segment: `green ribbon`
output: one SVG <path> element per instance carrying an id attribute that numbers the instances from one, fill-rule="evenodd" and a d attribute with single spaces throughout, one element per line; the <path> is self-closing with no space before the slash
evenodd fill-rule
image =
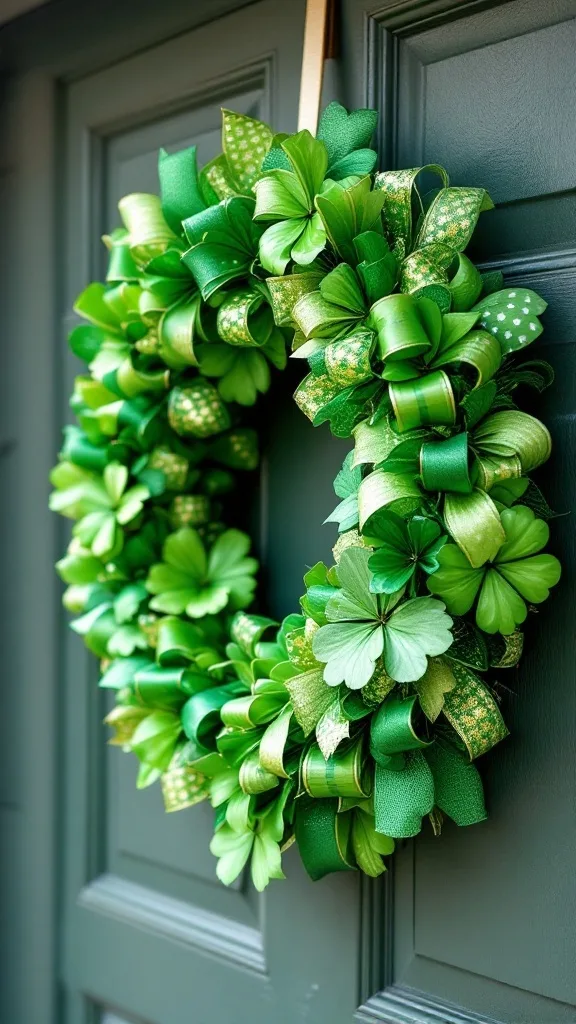
<path id="1" fill-rule="evenodd" d="M 220 709 L 232 698 L 245 689 L 242 683 L 229 683 L 224 685 L 196 693 L 186 701 L 181 710 L 181 718 L 182 728 L 188 739 L 194 743 L 198 751 L 198 757 L 216 750 L 216 734 L 221 728 Z"/>
<path id="2" fill-rule="evenodd" d="M 472 491 L 469 468 L 469 456 L 468 437 L 467 433 L 460 433 L 444 441 L 438 442 L 423 442 L 420 454 L 420 472 L 422 483 L 425 489 L 431 491 L 449 491 L 467 494 Z"/>
<path id="3" fill-rule="evenodd" d="M 300 796 L 296 802 L 295 821 L 295 835 L 301 857 L 307 872 L 313 880 L 318 880 L 331 872 L 354 870 L 355 864 L 351 846 L 351 824 L 350 815 L 338 813 L 339 803 L 337 799 L 315 800 L 306 796 Z"/>
<path id="4" fill-rule="evenodd" d="M 173 387 L 170 393 L 168 404 L 168 420 L 173 430 L 181 436 L 190 436 L 202 439 L 224 431 L 230 426 L 230 417 L 227 407 L 220 397 L 216 388 L 204 378 L 200 377 L 187 387 Z"/>
<path id="5" fill-rule="evenodd" d="M 138 704 L 142 706 L 172 710 L 179 709 L 189 696 L 209 688 L 212 684 L 209 675 L 191 671 L 185 668 L 163 668 L 159 665 L 152 664 L 135 672 L 133 681 L 127 688 Z"/>
<path id="6" fill-rule="evenodd" d="M 394 693 L 385 700 L 379 709 L 372 717 L 370 735 L 370 752 L 377 765 L 398 769 L 404 767 L 403 757 L 397 758 L 407 751 L 425 748 L 431 743 L 425 736 L 419 735 L 419 729 L 422 718 L 416 694 L 403 699 Z"/>
<path id="7" fill-rule="evenodd" d="M 243 197 L 231 197 L 185 220 L 183 225 L 190 247 L 182 256 L 182 260 L 192 273 L 205 300 L 225 285 L 247 275 L 258 253 L 258 242 L 264 226 L 253 222 L 254 200 Z"/>
<path id="8" fill-rule="evenodd" d="M 370 783 L 365 768 L 362 738 L 344 748 L 341 748 L 329 757 L 325 758 L 318 744 L 312 744 L 305 753 L 300 770 L 301 782 L 308 795 L 315 798 L 336 797 L 366 797 L 370 795 Z"/>
<path id="9" fill-rule="evenodd" d="M 221 340 L 231 345 L 246 347 L 261 347 L 269 341 L 274 325 L 272 309 L 261 292 L 248 289 L 242 289 L 229 295 L 218 308 L 217 321 L 218 333 Z"/>
<path id="10" fill-rule="evenodd" d="M 159 152 L 158 163 L 158 172 L 160 184 L 162 213 L 170 229 L 177 235 L 181 233 L 183 220 L 203 210 L 206 204 L 199 185 L 196 152 L 196 146 L 194 145 L 169 154 L 162 147 Z"/>
<path id="11" fill-rule="evenodd" d="M 71 425 L 64 427 L 64 444 L 60 453 L 60 458 L 71 462 L 83 468 L 96 472 L 102 472 L 109 460 L 108 446 L 103 447 L 92 444 L 80 429 Z"/>
<path id="12" fill-rule="evenodd" d="M 456 421 L 456 403 L 449 377 L 444 371 L 438 370 L 424 377 L 406 381 L 390 382 L 389 392 L 396 419 L 398 432 L 403 433 L 424 425 L 454 425 Z"/>
<path id="13" fill-rule="evenodd" d="M 164 253 L 167 249 L 178 245 L 178 239 L 164 219 L 161 201 L 157 195 L 142 193 L 133 193 L 121 199 L 118 206 L 121 217 L 129 235 L 131 256 L 137 265 L 144 267 L 154 258 Z"/>
<path id="14" fill-rule="evenodd" d="M 386 700 L 373 719 L 371 729 L 371 752 L 376 762 L 374 788 L 375 831 L 397 838 L 408 838 L 419 833 L 424 816 L 431 813 L 435 805 L 455 820 L 457 824 L 473 824 L 486 818 L 481 781 L 478 772 L 462 752 L 444 741 L 429 742 L 418 735 L 414 721 L 414 706 L 417 698 L 402 699 L 393 696 Z"/>
<path id="15" fill-rule="evenodd" d="M 389 235 L 393 238 L 394 252 L 403 260 L 400 272 L 400 288 L 405 293 L 430 296 L 444 313 L 451 309 L 458 311 L 470 309 L 477 299 L 482 289 L 482 278 L 469 259 L 462 255 L 470 240 L 481 212 L 492 208 L 493 204 L 485 189 L 462 187 L 449 187 L 447 172 L 437 164 L 425 167 L 383 172 L 375 176 L 375 188 L 386 192 L 382 216 Z M 423 210 L 423 203 L 417 187 L 417 178 L 424 172 L 438 176 L 443 186 L 436 194 L 415 233 L 412 220 L 413 208 Z"/>
<path id="16" fill-rule="evenodd" d="M 169 388 L 170 382 L 170 373 L 166 370 L 154 371 L 150 372 L 139 370 L 134 366 L 132 358 L 128 357 L 115 369 L 102 375 L 102 382 L 106 388 L 123 398 L 130 398 L 149 392 L 162 392 Z"/>

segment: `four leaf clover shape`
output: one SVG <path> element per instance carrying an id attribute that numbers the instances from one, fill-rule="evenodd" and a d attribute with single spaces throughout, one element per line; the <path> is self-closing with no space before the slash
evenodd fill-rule
<path id="1" fill-rule="evenodd" d="M 512 634 L 516 627 L 525 621 L 527 614 L 526 602 L 538 604 L 549 596 L 549 588 L 557 583 L 560 577 L 561 569 L 558 559 L 549 554 L 539 554 L 549 539 L 549 528 L 543 520 L 536 518 L 532 510 L 522 505 L 501 511 L 500 517 L 506 538 L 492 562 L 474 569 L 458 546 L 453 543 L 446 544 L 438 554 L 440 569 L 427 581 L 428 589 L 443 599 L 450 613 L 460 615 L 469 612 L 479 594 L 476 612 L 476 622 L 480 629 L 489 634 L 499 632 L 504 635 Z"/>
<path id="2" fill-rule="evenodd" d="M 391 511 L 383 510 L 372 518 L 370 525 L 370 543 L 378 548 L 371 556 L 368 563 L 372 576 L 370 588 L 373 593 L 393 594 L 414 578 L 418 569 L 428 574 L 434 573 L 439 567 L 437 555 L 446 542 L 446 536 L 442 534 L 440 527 L 434 520 L 423 516 L 414 516 L 406 521 Z"/>
<path id="3" fill-rule="evenodd" d="M 326 245 L 326 232 L 320 216 L 316 210 L 314 202 L 316 194 L 320 191 L 328 166 L 328 153 L 324 143 L 314 138 L 307 129 L 282 141 L 282 148 L 293 169 L 275 168 L 255 182 L 256 205 L 254 217 L 256 221 L 272 220 L 277 222 L 266 229 L 260 239 L 260 261 L 265 269 L 274 275 L 282 275 L 290 260 L 302 265 L 309 265 Z"/>
<path id="4" fill-rule="evenodd" d="M 368 565 L 371 555 L 369 550 L 353 546 L 342 553 L 337 571 L 341 589 L 330 598 L 326 606 L 327 625 L 322 626 L 314 636 L 313 651 L 318 660 L 325 663 L 324 680 L 329 686 L 336 686 L 343 682 L 351 689 L 360 689 L 368 683 L 374 673 L 377 660 L 382 656 L 386 673 L 397 682 L 410 682 L 418 679 L 427 671 L 427 657 L 443 654 L 450 646 L 453 639 L 450 629 L 453 620 L 445 613 L 445 604 L 432 598 L 423 597 L 402 601 L 403 589 L 389 596 L 371 593 L 372 576 Z"/>
<path id="5" fill-rule="evenodd" d="M 217 538 L 208 555 L 198 532 L 190 528 L 183 528 L 168 536 L 163 547 L 163 561 L 152 566 L 145 586 L 154 596 L 150 604 L 151 610 L 174 614 L 186 613 L 190 618 L 200 618 L 206 615 L 216 614 L 226 608 L 234 612 L 250 604 L 256 584 L 255 573 L 259 565 L 254 558 L 246 556 L 250 546 L 250 537 L 237 529 L 228 529 Z"/>

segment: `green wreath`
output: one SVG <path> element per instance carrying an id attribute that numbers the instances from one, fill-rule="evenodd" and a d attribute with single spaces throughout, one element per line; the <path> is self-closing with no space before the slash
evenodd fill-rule
<path id="1" fill-rule="evenodd" d="M 317 134 L 278 135 L 251 118 L 223 111 L 223 153 L 198 172 L 194 147 L 159 157 L 160 197 L 134 193 L 118 204 L 124 226 L 103 239 L 110 253 L 106 282 L 89 284 L 74 307 L 87 323 L 72 330 L 69 346 L 90 368 L 76 379 L 71 404 L 79 426 L 69 426 L 52 482 L 51 508 L 74 520 L 69 551 L 58 564 L 73 628 L 102 663 L 101 687 L 114 691 L 116 704 L 106 719 L 116 744 L 137 755 L 141 789 L 159 780 L 168 812 L 209 800 L 215 809 L 214 852 L 219 879 L 229 885 L 249 862 L 257 890 L 281 875 L 281 853 L 295 840 L 310 877 L 353 868 L 378 876 L 397 838 L 415 836 L 427 815 L 438 834 L 444 815 L 465 826 L 486 818 L 482 786 L 474 760 L 507 735 L 497 692 L 498 671 L 516 665 L 522 652 L 522 624 L 561 576 L 559 562 L 544 552 L 551 512 L 530 476 L 550 455 L 550 434 L 542 423 L 516 406 L 524 388 L 544 389 L 554 378 L 548 363 L 525 359 L 522 350 L 539 336 L 545 301 L 525 287 L 504 287 L 500 273 L 481 274 L 464 253 L 480 214 L 493 205 L 481 188 L 451 187 L 441 166 L 373 173 L 377 155 L 369 146 L 378 115 L 333 104 L 325 110 Z M 244 413 L 270 385 L 271 368 L 284 369 L 287 344 L 311 369 L 296 391 L 296 401 L 315 426 L 328 421 L 333 434 L 355 443 L 333 485 L 340 502 L 327 520 L 339 524 L 333 566 L 318 563 L 308 570 L 299 610 L 279 624 L 252 611 L 257 569 L 247 534 L 225 524 L 240 476 L 258 465 L 258 437 Z"/>

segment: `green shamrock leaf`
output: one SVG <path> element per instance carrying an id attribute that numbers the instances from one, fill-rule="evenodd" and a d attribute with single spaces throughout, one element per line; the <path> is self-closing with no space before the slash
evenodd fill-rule
<path id="1" fill-rule="evenodd" d="M 247 606 L 251 601 L 256 582 L 253 576 L 259 566 L 256 560 L 246 556 L 250 546 L 250 537 L 235 529 L 227 530 L 217 538 L 208 555 L 197 530 L 184 528 L 168 536 L 163 547 L 163 562 L 152 566 L 146 584 L 147 590 L 155 596 L 149 605 L 152 610 L 175 614 L 185 613 L 193 619 L 217 613 L 225 608 L 234 611 Z"/>
<path id="2" fill-rule="evenodd" d="M 381 596 L 370 591 L 372 578 L 369 567 L 370 551 L 352 546 L 342 553 L 338 567 L 338 576 L 341 587 L 326 604 L 327 625 L 322 626 L 314 636 L 313 651 L 318 660 L 325 663 L 324 680 L 329 686 L 336 686 L 343 682 L 351 689 L 360 689 L 368 683 L 374 673 L 377 659 L 382 656 L 386 673 L 397 682 L 409 682 L 419 679 L 427 670 L 427 656 L 443 654 L 453 641 L 450 629 L 452 621 L 446 613 L 444 604 L 429 598 L 415 598 L 402 603 L 402 589 L 391 595 Z"/>
<path id="3" fill-rule="evenodd" d="M 287 360 L 285 340 L 280 330 L 274 330 L 266 344 L 259 348 L 244 347 L 227 344 L 210 344 L 203 347 L 200 354 L 200 369 L 205 376 L 219 378 L 218 391 L 225 402 L 235 402 L 244 406 L 253 405 L 256 401 L 258 393 L 267 393 L 271 380 L 269 362 L 280 370 L 285 368 Z"/>
<path id="4" fill-rule="evenodd" d="M 354 451 L 350 451 L 346 457 L 340 470 L 335 479 L 333 485 L 336 495 L 343 499 L 330 515 L 324 522 L 338 522 L 339 532 L 344 532 L 356 526 L 359 520 L 358 503 L 358 491 L 362 478 L 362 472 L 361 467 L 353 467 Z"/>
<path id="5" fill-rule="evenodd" d="M 488 331 L 495 335 L 500 344 L 503 355 L 519 350 L 532 342 L 541 334 L 543 329 L 538 317 L 547 308 L 547 303 L 534 291 L 520 287 L 495 292 L 479 300 L 472 309 L 479 312 L 479 323 Z"/>
<path id="6" fill-rule="evenodd" d="M 386 197 L 382 190 L 373 191 L 370 177 L 366 176 L 344 188 L 345 182 L 334 182 L 323 189 L 321 194 L 315 196 L 315 204 L 331 244 L 342 259 L 348 263 L 356 263 L 357 254 L 354 244 L 354 238 L 368 231 L 382 232 L 381 213 Z M 396 262 L 392 255 L 391 260 L 395 270 Z M 384 251 L 388 251 L 387 244 Z"/>
<path id="7" fill-rule="evenodd" d="M 558 559 L 549 554 L 538 554 L 549 540 L 549 528 L 543 520 L 537 519 L 531 509 L 522 505 L 501 511 L 500 517 L 506 538 L 492 562 L 474 569 L 456 544 L 448 543 L 438 554 L 440 568 L 428 581 L 428 590 L 441 596 L 450 612 L 459 615 L 470 610 L 478 596 L 476 623 L 486 633 L 511 634 L 527 617 L 526 603 L 542 603 L 549 595 L 549 588 L 557 583 L 560 577 L 561 569 Z"/>
<path id="8" fill-rule="evenodd" d="M 292 170 L 274 169 L 265 174 L 255 183 L 256 205 L 254 216 L 255 221 L 276 221 L 261 235 L 259 251 L 261 263 L 266 270 L 275 275 L 282 275 L 291 259 L 299 265 L 310 265 L 326 245 L 326 233 L 321 219 L 314 205 L 315 196 L 321 189 L 328 163 L 327 151 L 323 143 L 304 130 L 282 141 L 282 149 L 290 162 Z"/>
<path id="9" fill-rule="evenodd" d="M 446 536 L 441 534 L 441 529 L 435 521 L 421 516 L 415 516 L 406 521 L 391 511 L 382 510 L 370 522 L 370 543 L 378 548 L 370 557 L 368 565 L 373 575 L 370 585 L 372 592 L 377 593 L 392 594 L 408 583 L 413 578 L 418 569 L 428 574 L 435 572 L 439 565 L 437 558 L 438 553 L 446 541 Z"/>
<path id="10" fill-rule="evenodd" d="M 351 175 L 367 175 L 373 170 L 377 157 L 376 152 L 368 147 L 377 125 L 378 115 L 376 110 L 360 109 L 348 113 L 342 105 L 334 101 L 325 108 L 320 119 L 316 137 L 325 144 L 328 156 L 327 176 L 336 181 Z"/>
<path id="11" fill-rule="evenodd" d="M 254 810 L 254 797 L 242 793 L 237 783 L 238 772 L 234 771 L 228 780 L 226 776 L 214 778 L 212 788 L 212 803 L 218 807 L 224 793 L 227 801 L 226 812 L 220 823 L 210 844 L 210 850 L 218 859 L 216 873 L 222 884 L 229 885 L 237 878 L 251 857 L 251 877 L 257 891 L 263 891 L 271 878 L 284 879 L 281 867 L 281 844 L 284 833 L 284 810 L 292 789 L 290 782 L 284 785 L 279 796 L 261 810 Z"/>
<path id="12" fill-rule="evenodd" d="M 105 467 L 102 478 L 63 461 L 52 471 L 51 478 L 57 489 L 50 497 L 50 508 L 78 521 L 73 530 L 74 536 L 79 538 L 81 544 L 99 558 L 106 559 L 113 557 L 121 551 L 124 539 L 121 527 L 131 522 L 143 509 L 145 500 L 149 497 L 149 489 L 142 484 L 127 489 L 129 469 L 120 463 L 112 462 Z"/>

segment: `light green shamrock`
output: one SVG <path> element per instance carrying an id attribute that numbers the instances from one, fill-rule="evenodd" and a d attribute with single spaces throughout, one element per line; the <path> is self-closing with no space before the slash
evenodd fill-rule
<path id="1" fill-rule="evenodd" d="M 549 554 L 538 554 L 548 541 L 550 530 L 544 521 L 536 518 L 531 509 L 523 506 L 516 506 L 501 512 L 500 516 L 506 538 L 492 562 L 474 569 L 458 546 L 450 542 L 436 555 L 441 568 L 428 579 L 428 590 L 442 597 L 451 613 L 461 615 L 470 611 L 479 593 L 475 623 L 488 634 L 499 632 L 505 635 L 513 633 L 516 627 L 525 621 L 527 614 L 526 603 L 542 603 L 549 595 L 549 588 L 557 583 L 560 577 L 561 569 L 558 559 Z"/>
<path id="2" fill-rule="evenodd" d="M 452 643 L 452 620 L 445 612 L 445 604 L 432 598 L 422 597 L 402 602 L 403 590 L 387 596 L 370 593 L 372 578 L 368 563 L 372 552 L 363 548 L 351 547 L 342 552 L 337 572 L 341 588 L 328 600 L 325 612 L 328 622 L 314 635 L 313 652 L 318 660 L 325 663 L 324 680 L 329 686 L 336 686 L 343 682 L 351 689 L 360 689 L 368 683 L 374 672 L 377 659 L 382 655 L 386 672 L 396 682 L 410 682 L 418 679 L 427 671 L 427 657 L 444 653 Z"/>
<path id="3" fill-rule="evenodd" d="M 254 575 L 258 567 L 256 559 L 246 556 L 250 546 L 250 537 L 235 529 L 230 529 L 219 535 L 208 555 L 198 532 L 190 528 L 183 528 L 168 536 L 163 547 L 163 562 L 152 566 L 146 584 L 147 590 L 155 596 L 150 603 L 151 610 L 175 614 L 185 613 L 192 618 L 200 618 L 206 615 L 216 614 L 226 608 L 232 612 L 245 607 L 251 602 L 256 583 Z"/>

